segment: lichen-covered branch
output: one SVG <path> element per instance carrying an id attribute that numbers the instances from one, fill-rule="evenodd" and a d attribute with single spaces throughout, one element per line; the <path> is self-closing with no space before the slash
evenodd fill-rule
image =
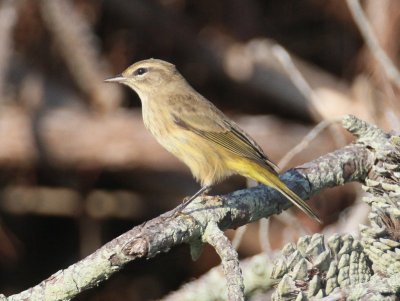
<path id="1" fill-rule="evenodd" d="M 254 188 L 237 191 L 227 195 L 199 197 L 186 208 L 182 214 L 172 217 L 170 212 L 136 227 L 105 245 L 94 253 L 68 268 L 58 272 L 38 285 L 23 292 L 2 300 L 23 300 L 32 296 L 38 300 L 68 300 L 82 291 L 93 287 L 100 282 L 105 280 L 129 262 L 139 258 L 151 258 L 162 252 L 167 252 L 171 248 L 181 243 L 196 244 L 204 234 L 209 224 L 213 223 L 221 230 L 237 227 L 280 212 L 290 207 L 291 203 L 273 189 L 260 185 Z M 324 187 L 330 187 L 353 181 L 363 182 L 374 161 L 374 154 L 366 147 L 361 144 L 356 143 L 321 157 L 309 163 L 288 171 L 282 175 L 282 179 L 291 188 L 303 198 L 307 199 Z"/>
<path id="2" fill-rule="evenodd" d="M 244 287 L 242 273 L 240 268 L 239 263 L 238 255 L 236 251 L 233 247 L 229 240 L 224 234 L 218 227 L 216 223 L 210 222 L 206 228 L 205 232 L 203 236 L 203 240 L 213 246 L 220 257 L 221 257 L 222 265 L 227 282 L 228 300 L 234 301 L 237 300 L 244 300 Z"/>
<path id="3" fill-rule="evenodd" d="M 280 280 L 278 287 L 273 296 L 273 300 L 323 300 L 327 301 L 340 300 L 398 300 L 400 293 L 400 167 L 400 139 L 396 136 L 390 136 L 378 128 L 357 119 L 351 115 L 344 120 L 344 126 L 358 138 L 358 142 L 368 147 L 374 153 L 375 160 L 365 180 L 364 190 L 371 194 L 363 199 L 372 208 L 369 216 L 370 226 L 360 225 L 361 239 L 356 239 L 349 235 L 335 235 L 329 239 L 327 253 L 323 243 L 319 243 L 320 247 L 315 249 L 316 244 L 312 241 L 322 240 L 322 236 L 315 235 L 311 238 L 306 236 L 299 239 L 297 246 L 289 244 L 283 249 L 281 257 L 277 260 L 272 277 Z M 316 250 L 315 254 L 310 254 L 309 250 Z"/>
<path id="4" fill-rule="evenodd" d="M 226 296 L 227 292 L 226 281 L 225 282 L 221 266 L 217 266 L 196 280 L 186 284 L 180 289 L 170 294 L 161 300 L 166 301 L 191 301 L 193 300 L 200 301 L 221 300 L 221 296 Z M 255 294 L 264 292 L 270 289 L 275 285 L 277 281 L 271 278 L 272 267 L 273 265 L 267 254 L 262 253 L 240 262 L 244 280 L 245 292 L 245 296 L 248 297 Z"/>

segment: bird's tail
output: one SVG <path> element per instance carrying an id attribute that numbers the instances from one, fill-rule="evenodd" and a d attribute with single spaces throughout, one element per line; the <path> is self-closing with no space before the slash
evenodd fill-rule
<path id="1" fill-rule="evenodd" d="M 282 194 L 295 205 L 310 217 L 320 223 L 322 223 L 320 219 L 313 211 L 305 201 L 303 200 L 296 194 L 286 186 L 286 184 L 281 181 L 279 177 L 275 172 L 257 164 L 252 162 L 251 167 L 246 170 L 247 175 L 255 180 L 273 188 L 277 190 Z"/>

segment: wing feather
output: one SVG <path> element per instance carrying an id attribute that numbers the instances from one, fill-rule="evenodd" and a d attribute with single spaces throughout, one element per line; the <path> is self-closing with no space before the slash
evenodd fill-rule
<path id="1" fill-rule="evenodd" d="M 196 104 L 197 106 L 190 105 L 191 110 L 180 110 L 179 116 L 176 114 L 172 114 L 173 119 L 176 124 L 184 129 L 189 130 L 206 139 L 223 147 L 227 150 L 239 156 L 245 157 L 266 167 L 275 173 L 277 173 L 278 167 L 269 160 L 262 150 L 252 138 L 248 135 L 236 124 L 210 103 L 202 101 Z"/>

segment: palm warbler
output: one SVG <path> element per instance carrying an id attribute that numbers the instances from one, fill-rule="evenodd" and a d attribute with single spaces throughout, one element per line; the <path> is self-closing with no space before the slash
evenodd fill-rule
<path id="1" fill-rule="evenodd" d="M 188 201 L 184 205 L 206 191 L 214 184 L 233 174 L 238 174 L 256 180 L 277 190 L 308 215 L 319 222 L 319 218 L 305 202 L 285 185 L 278 177 L 277 168 L 268 158 L 254 140 L 210 102 L 192 88 L 178 71 L 173 64 L 157 59 L 148 59 L 133 64 L 116 77 L 106 80 L 108 82 L 116 82 L 127 85 L 135 91 L 141 99 L 143 119 L 146 127 L 161 145 L 187 165 L 196 179 L 201 182 L 202 188 Z"/>

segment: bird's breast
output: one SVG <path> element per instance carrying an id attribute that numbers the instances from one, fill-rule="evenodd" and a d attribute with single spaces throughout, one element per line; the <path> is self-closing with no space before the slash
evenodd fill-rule
<path id="1" fill-rule="evenodd" d="M 194 177 L 204 184 L 213 184 L 229 176 L 231 173 L 227 167 L 225 158 L 217 146 L 207 141 L 202 137 L 191 131 L 178 126 L 174 121 L 173 115 L 166 110 L 159 110 L 161 108 L 143 107 L 143 115 L 144 123 L 146 127 L 163 147 L 182 161 L 189 167 Z"/>

